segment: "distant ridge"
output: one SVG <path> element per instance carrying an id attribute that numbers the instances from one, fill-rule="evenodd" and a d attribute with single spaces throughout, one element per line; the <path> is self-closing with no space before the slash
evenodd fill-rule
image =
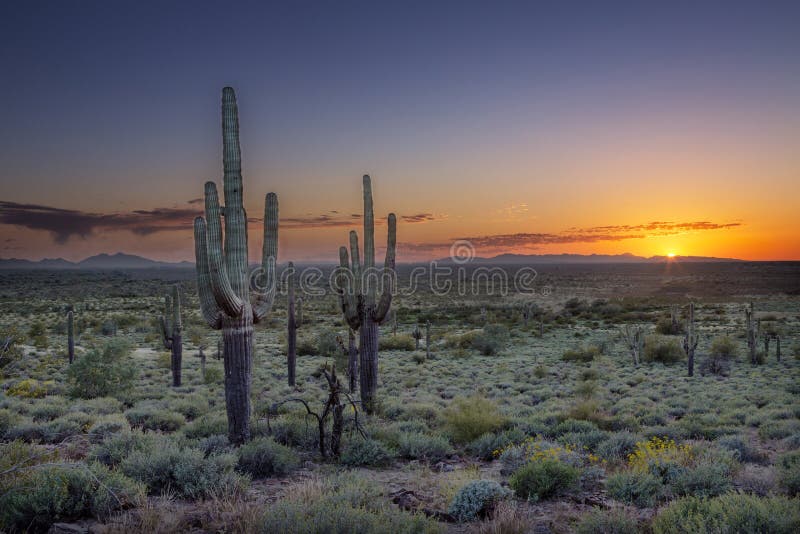
<path id="1" fill-rule="evenodd" d="M 57 270 L 61 269 L 78 270 L 130 270 L 135 269 L 194 268 L 194 263 L 185 261 L 179 262 L 166 262 L 154 260 L 140 256 L 120 252 L 113 254 L 104 253 L 89 257 L 79 262 L 73 262 L 59 258 L 34 261 L 22 259 L 0 259 L 0 270 Z M 587 255 L 575 254 L 549 254 L 537 255 L 503 254 L 492 257 L 475 257 L 469 263 L 474 264 L 478 263 L 514 265 L 515 264 L 575 264 L 656 263 L 676 262 L 681 263 L 704 263 L 745 262 L 741 259 L 694 256 L 677 256 L 673 257 L 661 256 L 644 257 L 626 253 L 615 255 L 591 254 Z M 441 262 L 451 262 L 451 258 L 437 260 Z M 309 261 L 303 263 L 312 264 L 316 262 Z"/>
<path id="2" fill-rule="evenodd" d="M 10 270 L 19 269 L 31 269 L 56 270 L 60 269 L 79 270 L 118 270 L 164 268 L 186 268 L 193 267 L 194 263 L 182 262 L 175 263 L 158 261 L 138 256 L 119 252 L 115 254 L 108 254 L 104 253 L 89 257 L 79 262 L 72 262 L 61 258 L 36 261 L 21 259 L 0 259 L 0 269 Z"/>

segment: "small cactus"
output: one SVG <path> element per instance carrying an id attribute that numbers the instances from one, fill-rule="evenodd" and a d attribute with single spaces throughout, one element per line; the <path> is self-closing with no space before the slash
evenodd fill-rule
<path id="1" fill-rule="evenodd" d="M 694 327 L 694 303 L 690 303 L 689 308 L 689 314 L 687 327 L 683 342 L 683 348 L 687 355 L 688 363 L 688 376 L 693 376 L 694 370 L 695 351 L 698 344 L 698 337 L 695 332 Z"/>
<path id="2" fill-rule="evenodd" d="M 165 307 L 164 314 L 160 318 L 162 337 L 164 348 L 171 351 L 171 368 L 173 380 L 173 387 L 181 387 L 182 361 L 182 333 L 181 310 L 179 289 L 178 285 L 173 285 L 173 296 L 165 295 Z"/>
<path id="3" fill-rule="evenodd" d="M 287 333 L 287 367 L 288 385 L 294 387 L 296 384 L 296 360 L 297 330 L 300 324 L 296 321 L 295 310 L 295 269 L 293 263 L 289 261 L 288 266 L 288 273 L 287 282 L 288 288 Z"/>
<path id="4" fill-rule="evenodd" d="M 74 336 L 74 316 L 72 306 L 70 306 L 67 312 L 67 325 L 68 347 L 68 358 L 69 364 L 72 364 L 74 360 L 75 347 Z"/>

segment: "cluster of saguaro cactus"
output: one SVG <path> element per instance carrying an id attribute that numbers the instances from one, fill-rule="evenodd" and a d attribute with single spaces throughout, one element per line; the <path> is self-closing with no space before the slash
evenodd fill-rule
<path id="1" fill-rule="evenodd" d="M 294 387 L 296 384 L 296 360 L 297 330 L 299 326 L 295 313 L 295 271 L 293 263 L 289 261 L 288 266 L 288 275 L 287 279 L 288 291 L 287 322 L 287 367 L 288 385 Z"/>
<path id="2" fill-rule="evenodd" d="M 687 354 L 688 376 L 693 376 L 694 368 L 695 351 L 698 343 L 698 338 L 694 328 L 694 303 L 689 303 L 689 316 L 687 322 L 686 332 L 684 336 L 683 345 L 684 350 Z"/>
<path id="3" fill-rule="evenodd" d="M 364 225 L 363 263 L 360 258 L 358 236 L 355 231 L 350 231 L 350 256 L 347 247 L 340 247 L 340 266 L 337 285 L 339 289 L 341 306 L 347 324 L 354 330 L 359 330 L 359 362 L 360 394 L 363 407 L 369 413 L 373 412 L 378 379 L 378 326 L 385 318 L 391 306 L 396 244 L 396 214 L 390 213 L 388 217 L 388 233 L 386 253 L 381 279 L 384 286 L 379 301 L 377 297 L 377 282 L 375 274 L 375 249 L 373 205 L 371 180 L 368 175 L 363 175 Z"/>
<path id="4" fill-rule="evenodd" d="M 67 326 L 68 348 L 68 359 L 70 365 L 74 362 L 75 347 L 74 336 L 74 317 L 73 308 L 70 304 L 67 311 Z"/>
<path id="5" fill-rule="evenodd" d="M 252 375 L 253 325 L 266 317 L 271 309 L 275 293 L 275 266 L 278 244 L 278 202 L 275 193 L 267 193 L 265 201 L 264 234 L 262 257 L 263 286 L 254 302 L 250 303 L 250 282 L 248 265 L 247 218 L 243 204 L 243 190 L 237 102 L 233 88 L 223 88 L 222 104 L 223 157 L 224 169 L 224 207 L 220 206 L 215 182 L 205 183 L 205 217 L 195 218 L 194 226 L 197 284 L 203 317 L 210 326 L 223 332 L 223 353 L 225 376 L 225 394 L 229 441 L 237 445 L 249 439 L 251 407 L 250 395 Z M 221 218 L 223 214 L 225 221 L 224 237 Z"/>
<path id="6" fill-rule="evenodd" d="M 644 346 L 645 338 L 643 330 L 640 326 L 633 328 L 630 325 L 626 325 L 624 329 L 621 330 L 622 335 L 631 354 L 634 364 L 637 365 L 641 362 L 641 356 L 644 350 Z"/>
<path id="7" fill-rule="evenodd" d="M 170 350 L 171 354 L 171 368 L 174 388 L 181 386 L 182 363 L 182 331 L 181 310 L 179 289 L 178 285 L 174 285 L 172 299 L 169 295 L 165 295 L 164 301 L 164 313 L 160 318 L 162 341 L 165 349 Z"/>

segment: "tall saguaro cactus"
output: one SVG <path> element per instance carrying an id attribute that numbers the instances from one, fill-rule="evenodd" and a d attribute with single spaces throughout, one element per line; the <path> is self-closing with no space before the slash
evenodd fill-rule
<path id="1" fill-rule="evenodd" d="M 689 308 L 689 314 L 687 327 L 683 342 L 683 348 L 687 355 L 688 363 L 688 376 L 692 377 L 694 372 L 694 365 L 695 353 L 698 343 L 698 338 L 694 328 L 694 303 L 690 303 Z"/>
<path id="2" fill-rule="evenodd" d="M 388 232 L 386 254 L 381 279 L 385 284 L 379 300 L 377 298 L 375 259 L 374 221 L 371 181 L 369 175 L 363 175 L 364 227 L 363 263 L 360 258 L 357 231 L 351 231 L 349 235 L 350 243 L 350 258 L 347 247 L 340 247 L 340 273 L 346 272 L 348 276 L 341 276 L 339 283 L 342 311 L 346 320 L 351 329 L 359 331 L 359 360 L 360 392 L 362 404 L 367 413 L 373 413 L 378 377 L 378 334 L 379 325 L 385 318 L 391 306 L 392 294 L 391 284 L 395 265 L 396 245 L 396 218 L 394 212 L 388 215 Z"/>
<path id="3" fill-rule="evenodd" d="M 182 363 L 182 328 L 180 298 L 178 285 L 174 285 L 172 299 L 169 295 L 165 295 L 165 307 L 163 316 L 160 319 L 162 334 L 162 341 L 165 348 L 171 351 L 171 367 L 174 387 L 181 387 Z"/>
<path id="4" fill-rule="evenodd" d="M 248 271 L 247 218 L 243 204 L 243 191 L 237 103 L 233 88 L 225 87 L 222 98 L 222 118 L 225 207 L 220 206 L 215 182 L 205 183 L 205 217 L 195 218 L 194 225 L 196 267 L 199 298 L 204 318 L 211 328 L 222 330 L 225 379 L 225 394 L 229 441 L 237 446 L 250 438 L 249 422 L 251 411 L 250 399 L 253 345 L 253 325 L 266 317 L 271 309 L 275 293 L 275 266 L 278 244 L 278 202 L 275 193 L 268 193 L 265 200 L 264 235 L 262 254 L 262 267 L 267 285 L 251 304 Z M 225 218 L 224 239 L 221 216 Z"/>
<path id="5" fill-rule="evenodd" d="M 294 387 L 296 384 L 296 357 L 297 335 L 298 324 L 295 314 L 295 272 L 293 263 L 289 261 L 287 283 L 288 287 L 287 324 L 287 367 L 288 385 Z"/>
<path id="6" fill-rule="evenodd" d="M 757 320 L 755 318 L 753 303 L 751 301 L 749 308 L 745 308 L 746 320 L 746 338 L 748 347 L 750 363 L 755 366 L 758 363 L 757 350 L 757 339 L 759 327 Z"/>

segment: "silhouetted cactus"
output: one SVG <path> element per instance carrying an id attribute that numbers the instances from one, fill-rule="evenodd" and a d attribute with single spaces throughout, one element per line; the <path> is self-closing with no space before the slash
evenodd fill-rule
<path id="1" fill-rule="evenodd" d="M 293 263 L 289 261 L 288 268 L 288 274 L 287 281 L 288 289 L 287 334 L 287 365 L 288 385 L 294 387 L 296 382 L 296 357 L 297 335 L 298 324 L 295 317 L 295 271 Z"/>
<path id="2" fill-rule="evenodd" d="M 694 304 L 690 302 L 689 309 L 689 314 L 687 327 L 683 342 L 683 348 L 687 355 L 688 363 L 688 376 L 693 376 L 694 370 L 694 357 L 698 342 L 698 338 L 694 329 Z"/>
<path id="3" fill-rule="evenodd" d="M 69 364 L 72 364 L 74 360 L 75 345 L 74 340 L 74 315 L 70 305 L 70 308 L 67 313 L 67 326 L 68 348 L 68 358 Z"/>
<path id="4" fill-rule="evenodd" d="M 414 338 L 415 342 L 415 350 L 419 350 L 420 346 L 420 340 L 422 339 L 423 335 L 420 329 L 418 324 L 417 324 L 412 332 L 412 337 Z"/>
<path id="5" fill-rule="evenodd" d="M 640 363 L 642 354 L 644 350 L 644 346 L 645 338 L 643 330 L 641 327 L 632 328 L 628 324 L 621 332 L 632 357 L 634 364 L 637 365 Z"/>
<path id="6" fill-rule="evenodd" d="M 160 319 L 162 335 L 162 341 L 165 348 L 171 351 L 171 368 L 173 380 L 173 386 L 177 387 L 181 386 L 182 363 L 182 326 L 179 288 L 177 284 L 173 288 L 173 296 L 165 295 L 165 307 L 163 316 Z"/>
<path id="7" fill-rule="evenodd" d="M 348 345 L 347 349 L 348 357 L 348 370 L 347 372 L 349 380 L 349 390 L 352 394 L 356 391 L 358 382 L 358 349 L 355 340 L 355 334 L 352 329 L 348 329 Z"/>
<path id="8" fill-rule="evenodd" d="M 247 218 L 243 204 L 243 192 L 237 104 L 234 89 L 227 87 L 223 89 L 222 117 L 225 207 L 220 207 L 215 182 L 205 183 L 205 217 L 196 218 L 194 224 L 196 267 L 199 298 L 204 319 L 213 329 L 221 329 L 223 333 L 223 354 L 225 374 L 225 393 L 229 441 L 237 446 L 250 438 L 249 422 L 251 413 L 250 398 L 253 344 L 253 324 L 263 320 L 271 310 L 275 293 L 274 281 L 278 242 L 278 198 L 273 192 L 266 195 L 265 204 L 262 267 L 267 286 L 251 305 L 248 271 Z M 224 244 L 221 217 L 224 213 L 225 221 Z"/>
<path id="9" fill-rule="evenodd" d="M 757 341 L 759 326 L 754 315 L 754 306 L 751 301 L 749 308 L 745 308 L 746 320 L 746 337 L 750 360 L 750 364 L 755 365 L 758 363 L 757 350 Z"/>
<path id="10" fill-rule="evenodd" d="M 374 412 L 374 402 L 377 389 L 378 361 L 378 326 L 385 318 L 391 306 L 396 247 L 396 217 L 392 212 L 388 216 L 387 249 L 381 278 L 384 282 L 384 288 L 379 301 L 376 296 L 374 221 L 371 181 L 369 175 L 363 175 L 364 227 L 363 264 L 359 256 L 358 234 L 354 231 L 350 232 L 350 258 L 347 247 L 340 247 L 340 268 L 338 280 L 342 310 L 347 324 L 353 329 L 359 331 L 359 356 L 360 394 L 363 407 L 368 414 Z"/>

